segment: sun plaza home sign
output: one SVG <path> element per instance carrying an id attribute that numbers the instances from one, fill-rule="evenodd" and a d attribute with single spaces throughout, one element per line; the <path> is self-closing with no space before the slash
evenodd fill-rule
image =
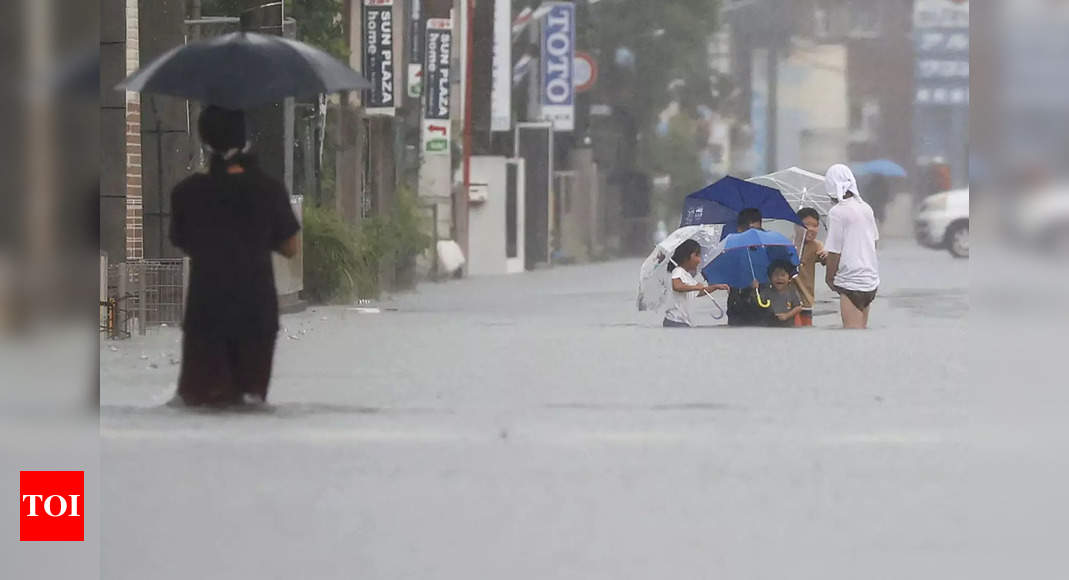
<path id="1" fill-rule="evenodd" d="M 450 80 L 452 37 L 452 19 L 433 18 L 427 20 L 426 31 L 426 59 L 424 72 L 425 90 L 425 102 L 423 120 L 423 154 L 446 155 L 450 153 Z"/>
<path id="2" fill-rule="evenodd" d="M 368 91 L 366 107 L 368 114 L 380 114 L 392 115 L 396 106 L 395 97 L 394 55 L 393 0 L 364 0 L 364 14 L 365 32 L 364 70 L 373 87 Z"/>

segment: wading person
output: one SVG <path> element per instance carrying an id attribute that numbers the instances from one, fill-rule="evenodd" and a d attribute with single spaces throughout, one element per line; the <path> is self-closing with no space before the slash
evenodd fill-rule
<path id="1" fill-rule="evenodd" d="M 670 328 L 694 326 L 692 316 L 693 303 L 700 294 L 711 293 L 716 290 L 729 290 L 728 286 L 723 284 L 711 285 L 705 284 L 698 271 L 701 261 L 701 246 L 693 239 L 682 242 L 676 249 L 667 267 L 670 271 L 672 287 L 670 307 L 666 310 L 663 326 Z"/>
<path id="2" fill-rule="evenodd" d="M 758 287 L 756 279 L 752 287 L 730 288 L 727 304 L 727 314 L 729 326 L 761 326 L 767 321 L 766 313 L 756 302 L 756 296 L 754 292 Z M 762 229 L 763 217 L 760 211 L 755 208 L 745 208 L 738 213 L 736 227 L 738 233 L 746 232 L 750 229 Z"/>
<path id="3" fill-rule="evenodd" d="M 825 180 L 826 190 L 837 202 L 828 214 L 828 233 L 824 246 L 826 256 L 826 281 L 830 288 L 839 294 L 843 326 L 848 329 L 867 329 L 870 307 L 875 298 L 880 281 L 879 277 L 876 244 L 879 238 L 878 230 L 872 208 L 861 199 L 855 177 L 847 166 L 838 163 L 829 168 Z"/>
<path id="4" fill-rule="evenodd" d="M 804 226 L 796 240 L 800 263 L 797 276 L 793 282 L 800 296 L 802 303 L 802 311 L 799 316 L 800 326 L 812 326 L 812 313 L 815 302 L 816 263 L 825 264 L 826 260 L 826 253 L 822 243 L 817 239 L 820 223 L 820 214 L 814 209 L 807 206 L 797 211 L 797 216 Z"/>
<path id="5" fill-rule="evenodd" d="M 767 325 L 771 327 L 789 327 L 800 326 L 798 319 L 802 311 L 802 300 L 795 286 L 791 284 L 791 276 L 792 268 L 789 262 L 776 261 L 772 263 L 767 271 L 770 282 L 762 294 L 767 297 L 769 302 Z"/>
<path id="6" fill-rule="evenodd" d="M 202 141 L 211 154 L 210 167 L 207 174 L 196 174 L 179 183 L 172 192 L 171 242 L 191 257 L 191 270 L 183 330 L 182 362 L 175 404 L 224 406 L 242 403 L 259 404 L 266 400 L 279 321 L 278 304 L 271 257 L 273 251 L 292 258 L 297 252 L 299 227 L 284 186 L 265 174 L 247 152 L 244 113 L 208 106 L 201 115 L 198 124 Z"/>

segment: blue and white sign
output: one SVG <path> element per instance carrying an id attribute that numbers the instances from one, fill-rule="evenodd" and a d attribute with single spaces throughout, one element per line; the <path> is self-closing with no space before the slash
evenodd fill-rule
<path id="1" fill-rule="evenodd" d="M 913 153 L 919 164 L 934 162 L 944 163 L 949 166 L 954 188 L 968 184 L 970 75 L 970 33 L 969 2 L 965 0 L 914 0 L 913 31 L 915 62 L 914 87 L 914 140 Z"/>
<path id="2" fill-rule="evenodd" d="M 541 120 L 551 122 L 555 131 L 574 131 L 574 108 L 575 95 L 574 76 L 575 34 L 575 13 L 574 4 L 563 2 L 550 2 L 542 5 L 546 12 L 541 21 L 541 45 L 539 111 Z"/>
<path id="3" fill-rule="evenodd" d="M 969 3 L 962 0 L 917 0 L 914 6 L 914 46 L 916 58 L 915 81 L 915 103 L 919 106 L 934 106 L 967 108 L 969 104 L 969 68 L 970 62 Z"/>

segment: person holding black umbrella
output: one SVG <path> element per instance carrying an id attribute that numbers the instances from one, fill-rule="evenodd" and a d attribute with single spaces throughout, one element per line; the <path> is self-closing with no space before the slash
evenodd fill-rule
<path id="1" fill-rule="evenodd" d="M 202 113 L 198 123 L 202 141 L 211 154 L 209 172 L 192 175 L 177 185 L 172 192 L 171 242 L 190 256 L 192 266 L 183 330 L 182 362 L 177 392 L 173 403 L 191 406 L 226 406 L 245 403 L 262 405 L 266 400 L 279 321 L 278 303 L 271 258 L 272 251 L 291 258 L 297 254 L 299 225 L 290 206 L 289 196 L 284 186 L 265 174 L 247 148 L 244 112 L 209 106 Z"/>
<path id="2" fill-rule="evenodd" d="M 261 171 L 247 149 L 243 110 L 282 101 L 287 98 L 370 89 L 370 82 L 351 67 L 320 50 L 295 40 L 249 32 L 237 32 L 178 46 L 144 65 L 118 85 L 120 90 L 175 96 L 209 105 L 199 118 L 199 131 L 211 155 L 209 173 L 192 176 L 176 186 L 172 194 L 171 241 L 192 258 L 192 271 L 184 323 L 183 360 L 175 403 L 193 405 L 227 405 L 244 402 L 265 403 L 279 322 L 271 256 L 274 251 L 291 258 L 297 251 L 299 225 L 289 205 L 289 197 L 284 187 Z"/>

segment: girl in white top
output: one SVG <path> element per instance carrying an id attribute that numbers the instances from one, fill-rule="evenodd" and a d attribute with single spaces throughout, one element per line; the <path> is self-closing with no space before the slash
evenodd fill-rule
<path id="1" fill-rule="evenodd" d="M 686 240 L 677 247 L 671 260 L 667 266 L 672 278 L 672 290 L 669 307 L 666 312 L 663 327 L 689 327 L 694 326 L 691 314 L 694 301 L 701 293 L 710 293 L 716 290 L 729 290 L 728 286 L 723 284 L 711 285 L 706 285 L 698 272 L 701 261 L 701 247 L 695 240 Z"/>

